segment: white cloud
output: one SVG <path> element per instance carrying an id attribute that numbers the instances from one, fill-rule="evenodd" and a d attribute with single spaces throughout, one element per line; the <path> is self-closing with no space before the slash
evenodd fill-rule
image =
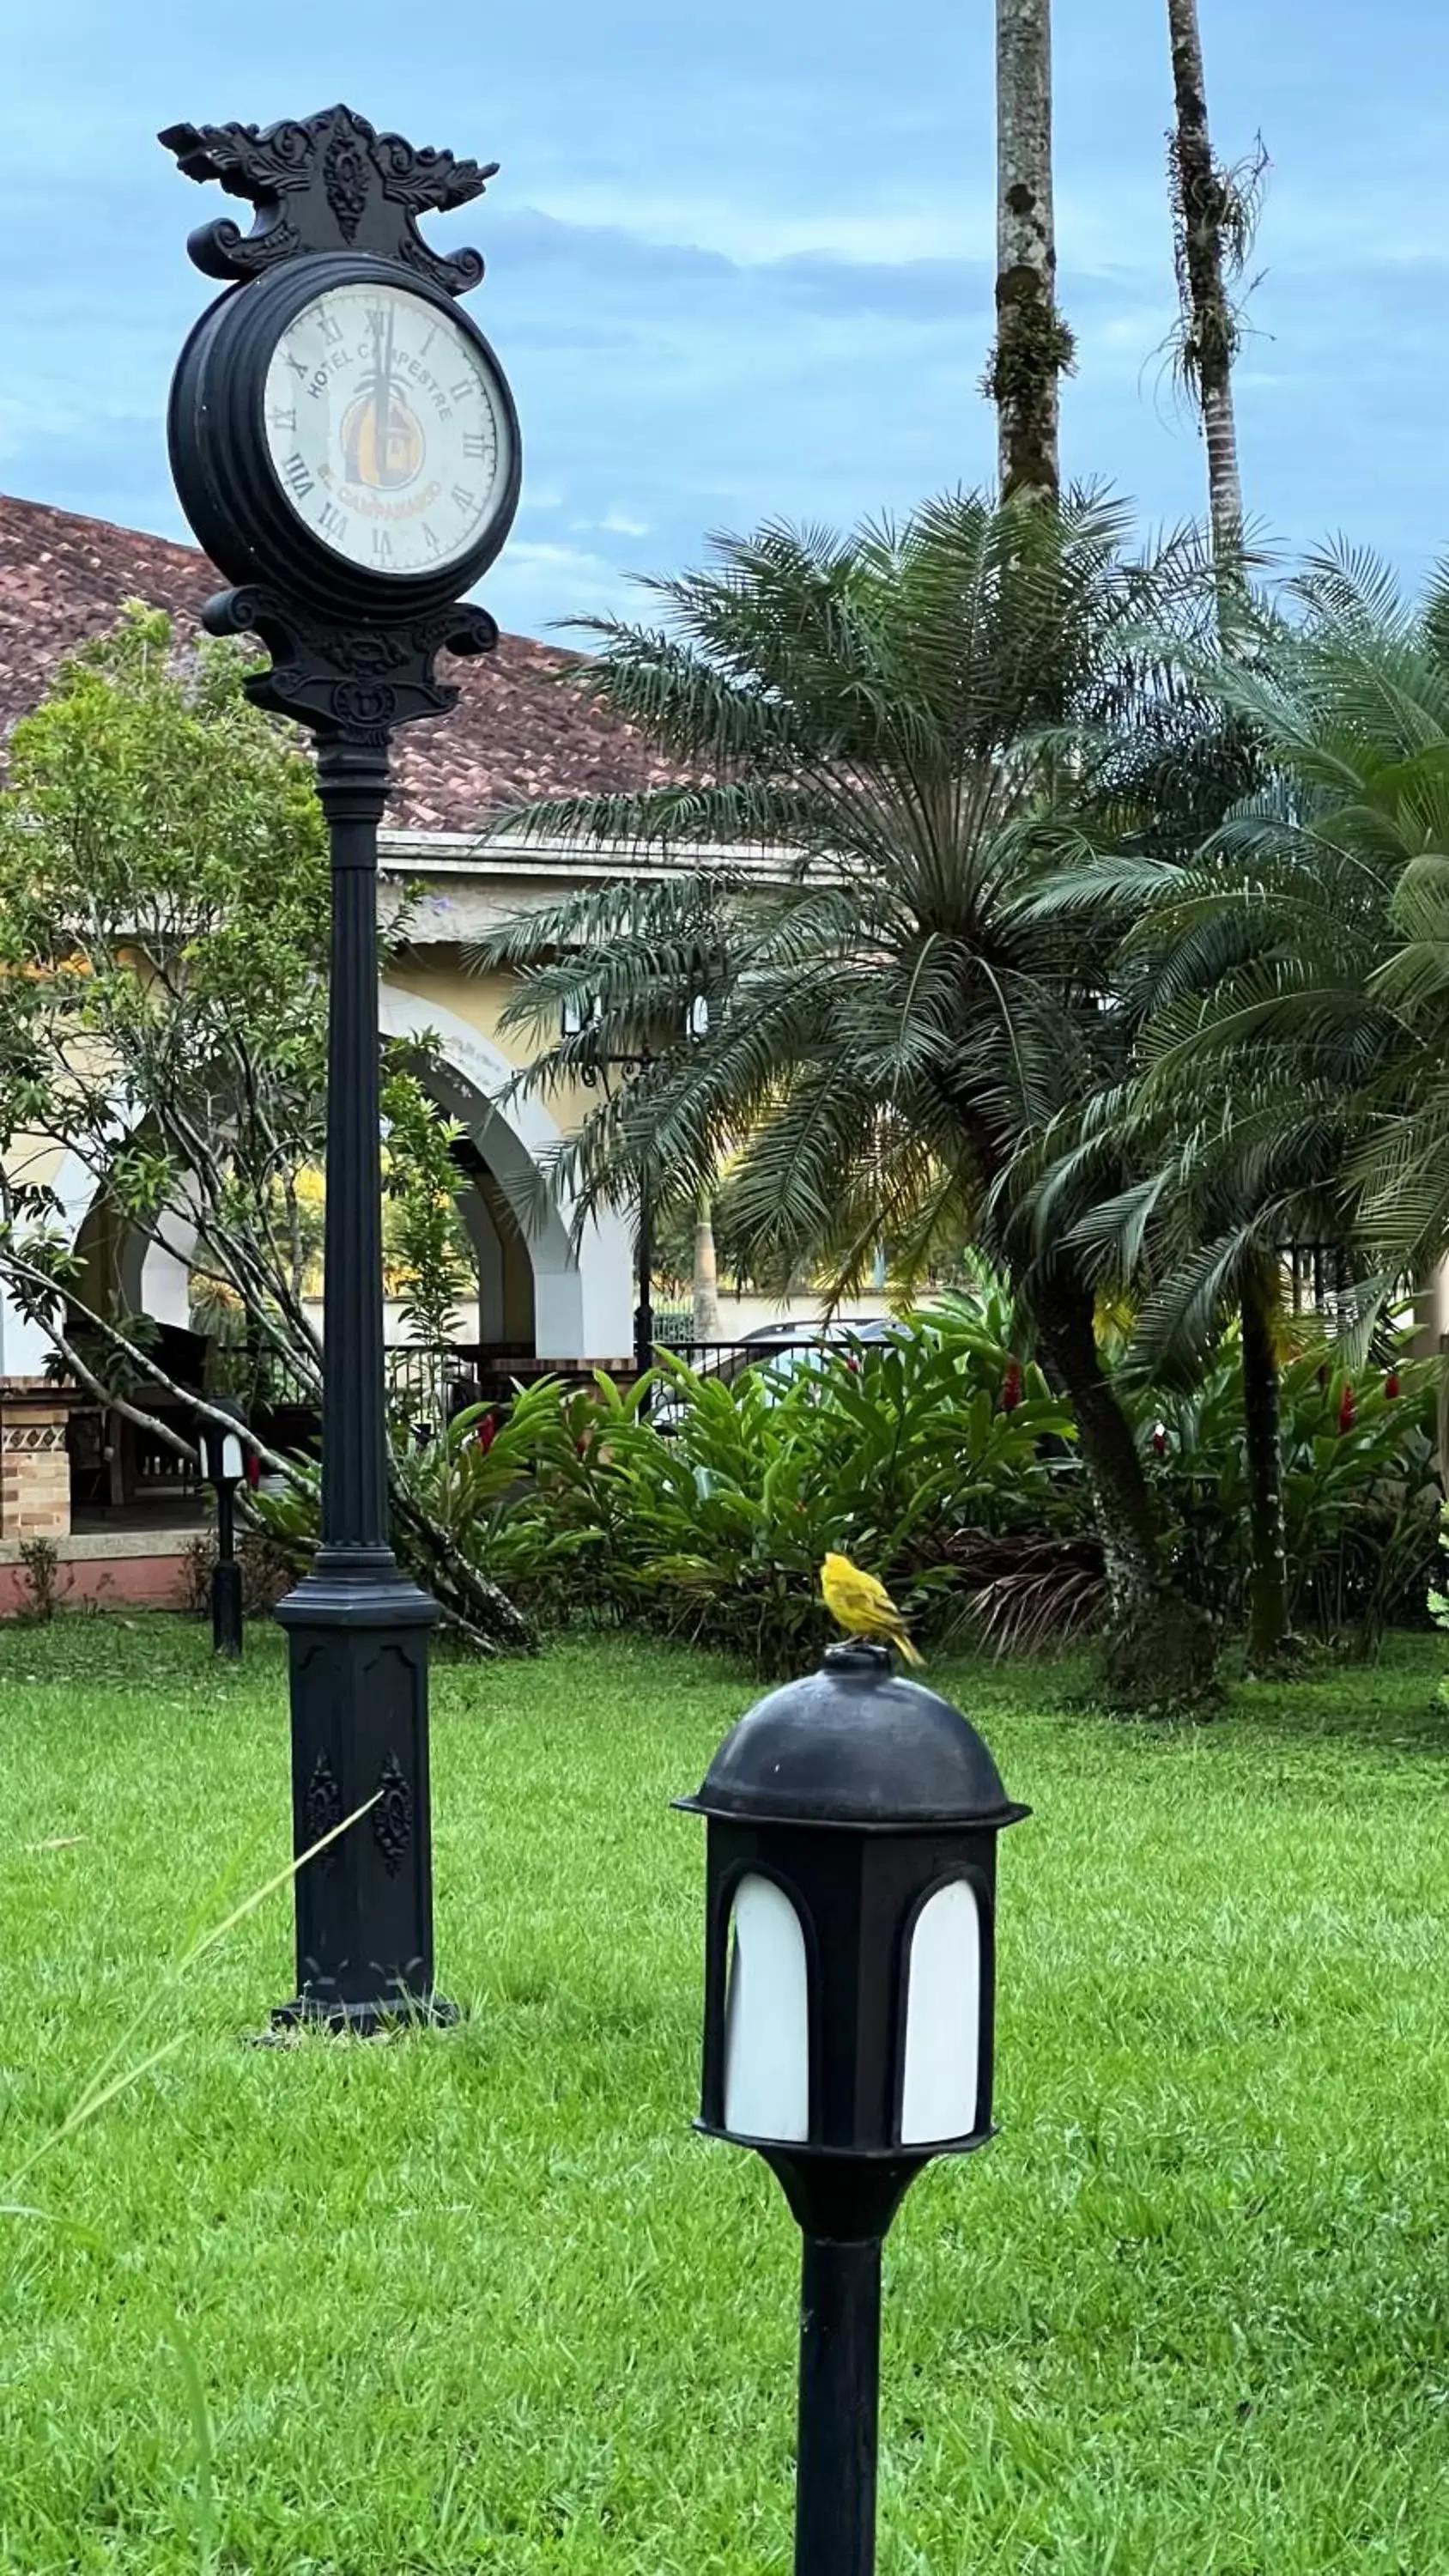
<path id="1" fill-rule="evenodd" d="M 993 198 L 966 191 L 894 205 L 882 202 L 869 209 L 821 204 L 804 210 L 727 198 L 684 195 L 643 196 L 611 187 L 565 187 L 536 197 L 528 210 L 567 225 L 621 230 L 653 246 L 694 248 L 751 268 L 811 253 L 886 264 L 977 256 L 994 235 Z"/>
<path id="2" fill-rule="evenodd" d="M 602 554 L 559 544 L 512 538 L 482 587 L 479 595 L 507 629 L 536 634 L 572 616 L 617 610 L 627 597 L 627 582 L 618 567 Z"/>

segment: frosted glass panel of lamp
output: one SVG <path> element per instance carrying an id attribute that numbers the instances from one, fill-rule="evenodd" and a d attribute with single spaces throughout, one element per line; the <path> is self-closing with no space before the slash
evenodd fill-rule
<path id="1" fill-rule="evenodd" d="M 743 1878 L 734 1897 L 725 2036 L 725 2127 L 735 2135 L 790 2143 L 806 2141 L 809 2133 L 809 1992 L 805 1938 L 794 1904 L 775 1882 L 753 1873 Z"/>
<path id="2" fill-rule="evenodd" d="M 967 1881 L 956 1880 L 936 1890 L 917 1918 L 910 1948 L 901 2132 L 902 2145 L 925 2145 L 965 2137 L 975 2129 L 979 2080 L 981 1979 L 980 1926 L 975 1892 Z"/>

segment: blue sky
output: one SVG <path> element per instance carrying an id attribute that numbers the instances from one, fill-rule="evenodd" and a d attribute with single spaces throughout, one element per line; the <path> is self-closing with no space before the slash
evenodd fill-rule
<path id="1" fill-rule="evenodd" d="M 471 303 L 512 377 L 525 432 L 526 494 L 515 535 L 484 593 L 506 625 L 527 632 L 626 603 L 628 572 L 675 570 L 699 559 L 708 531 L 777 515 L 843 522 L 991 472 L 993 423 L 977 387 L 990 332 L 993 233 L 992 0 L 734 0 L 718 11 L 689 0 L 474 0 L 433 8 L 376 0 L 236 12 L 189 0 L 68 0 L 61 12 L 9 0 L 0 101 L 0 488 L 167 534 L 184 534 L 168 481 L 162 425 L 170 365 L 208 290 L 183 248 L 206 203 L 152 139 L 163 123 L 306 114 L 338 97 L 412 137 L 504 163 L 484 202 L 434 232 L 484 249 L 490 273 Z M 1261 128 L 1274 162 L 1239 402 L 1248 510 L 1291 550 L 1343 529 L 1416 574 L 1449 546 L 1449 17 L 1440 0 L 1377 0 L 1370 35 L 1362 0 L 1200 0 L 1217 142 L 1236 156 Z M 1201 450 L 1160 366 L 1175 303 L 1162 161 L 1171 101 L 1163 0 L 1057 0 L 1057 178 L 1062 300 L 1081 352 L 1063 414 L 1066 471 L 1111 481 L 1157 523 L 1201 510 Z"/>

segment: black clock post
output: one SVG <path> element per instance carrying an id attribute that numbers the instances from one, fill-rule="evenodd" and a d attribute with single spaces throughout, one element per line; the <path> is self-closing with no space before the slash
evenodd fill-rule
<path id="1" fill-rule="evenodd" d="M 521 452 L 511 396 L 489 346 L 455 301 L 483 276 L 477 253 L 437 254 L 420 235 L 417 217 L 476 199 L 496 168 L 413 147 L 340 107 L 274 126 L 170 127 L 160 138 L 191 179 L 217 182 L 256 210 L 250 232 L 223 217 L 191 235 L 192 261 L 227 288 L 194 329 L 175 372 L 168 429 L 175 484 L 199 541 L 233 586 L 207 605 L 203 622 L 213 634 L 257 634 L 272 660 L 246 683 L 253 701 L 312 729 L 332 864 L 321 1543 L 312 1569 L 278 1611 L 290 1643 L 294 1851 L 301 1857 L 351 1816 L 357 1821 L 296 1874 L 297 1993 L 276 2018 L 371 2033 L 400 2018 L 451 2019 L 434 1985 L 428 1737 L 428 1654 L 435 1604 L 399 1571 L 390 1545 L 380 1186 L 377 849 L 395 727 L 451 709 L 458 691 L 435 676 L 438 653 L 483 654 L 498 640 L 493 618 L 461 598 L 502 546 L 517 506 Z"/>

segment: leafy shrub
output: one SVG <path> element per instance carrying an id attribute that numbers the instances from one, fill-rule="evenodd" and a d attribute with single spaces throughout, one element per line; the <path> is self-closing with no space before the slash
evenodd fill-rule
<path id="1" fill-rule="evenodd" d="M 308 1563 L 316 1534 L 309 1545 L 292 1546 L 261 1527 L 238 1532 L 237 1555 L 241 1570 L 243 1614 L 249 1617 L 266 1614 L 276 1607 Z M 216 1531 L 207 1529 L 191 1540 L 184 1552 L 181 1581 L 181 1602 L 186 1611 L 199 1618 L 210 1617 L 212 1580 L 218 1557 Z"/>
<path id="2" fill-rule="evenodd" d="M 567 1596 L 563 1578 L 572 1561 L 599 1541 L 585 1517 L 567 1511 L 567 1467 L 577 1463 L 576 1448 L 590 1431 L 602 1397 L 592 1389 L 571 1392 L 555 1377 L 519 1390 L 506 1408 L 480 1406 L 464 1411 L 419 1450 L 406 1423 L 395 1426 L 394 1437 L 406 1450 L 407 1483 L 460 1558 L 512 1595 L 522 1607 L 545 1612 L 561 1608 Z M 251 1498 L 257 1522 L 276 1559 L 297 1575 L 306 1569 L 318 1540 L 320 1494 L 315 1477 L 305 1486 Z M 430 1566 L 412 1557 L 405 1529 L 395 1533 L 404 1568 L 427 1587 Z"/>
<path id="3" fill-rule="evenodd" d="M 823 1352 L 819 1366 L 783 1374 L 751 1367 L 729 1383 L 663 1359 L 648 1392 L 667 1399 L 667 1432 L 650 1420 L 638 1394 L 626 1398 L 602 1381 L 591 1416 L 576 1415 L 565 1454 L 540 1480 L 540 1497 L 567 1528 L 592 1534 L 586 1579 L 614 1608 L 744 1652 L 763 1670 L 782 1669 L 814 1650 L 830 1631 L 817 1596 L 818 1568 L 830 1548 L 847 1552 L 924 1610 L 950 1576 L 939 1545 L 944 1532 L 964 1526 L 1001 1531 L 1029 1527 L 1052 1509 L 1052 1473 L 1042 1445 L 1072 1438 L 1070 1419 L 1034 1368 L 1021 1372 L 1005 1405 L 971 1321 L 926 1321 L 853 1355 Z"/>
<path id="4" fill-rule="evenodd" d="M 1423 1616 L 1435 1555 L 1440 1486 L 1434 1462 L 1437 1366 L 1408 1360 L 1350 1377 L 1339 1359 L 1316 1348 L 1287 1361 L 1280 1376 L 1285 1537 L 1293 1625 L 1328 1642 L 1355 1628 L 1370 1645 L 1388 1623 Z M 1187 1589 L 1206 1607 L 1234 1622 L 1241 1613 L 1249 1575 L 1249 1499 L 1238 1352 L 1229 1340 L 1189 1394 L 1150 1392 L 1132 1399 L 1139 1437 L 1170 1512 L 1177 1569 Z"/>
<path id="5" fill-rule="evenodd" d="M 1017 1340 L 1019 1326 L 1006 1301 L 986 1280 L 877 1343 L 786 1371 L 763 1360 L 727 1382 L 665 1355 L 648 1381 L 625 1394 L 604 1376 L 581 1388 L 552 1378 L 518 1390 L 508 1407 L 467 1412 L 406 1461 L 407 1480 L 455 1553 L 539 1623 L 581 1616 L 662 1626 L 746 1655 L 763 1671 L 798 1668 L 830 1633 L 816 1588 L 822 1556 L 838 1547 L 885 1580 L 929 1636 L 970 1624 L 998 1653 L 1062 1644 L 1098 1623 L 1106 1603 L 1102 1559 L 1070 1414 Z M 1422 1611 L 1435 1536 L 1434 1368 L 1402 1362 L 1391 1383 L 1379 1372 L 1350 1391 L 1341 1367 L 1310 1352 L 1283 1370 L 1284 1495 L 1294 1623 L 1329 1638 Z M 1239 1361 L 1229 1342 L 1189 1394 L 1123 1388 L 1144 1456 L 1165 1508 L 1175 1568 L 1189 1594 L 1230 1624 L 1240 1619 L 1249 1571 L 1249 1518 Z M 315 1542 L 316 1495 L 256 1500 L 273 1549 L 300 1568 Z"/>
<path id="6" fill-rule="evenodd" d="M 27 1599 L 15 1616 L 21 1624 L 45 1625 L 53 1621 L 72 1579 L 68 1576 L 62 1584 L 60 1552 L 53 1540 L 36 1538 L 22 1542 L 18 1555 Z"/>
<path id="7" fill-rule="evenodd" d="M 763 1670 L 785 1669 L 823 1643 L 830 1630 L 817 1596 L 818 1568 L 827 1549 L 842 1547 L 929 1613 L 934 1595 L 955 1583 L 945 1542 L 955 1530 L 1028 1531 L 1057 1509 L 1051 1456 L 1073 1438 L 1070 1419 L 1034 1366 L 1018 1366 L 977 1311 L 961 1309 L 849 1355 L 822 1351 L 819 1366 L 783 1374 L 752 1366 L 729 1383 L 666 1356 L 645 1385 L 624 1393 L 605 1377 L 573 1390 L 553 1378 L 519 1390 L 506 1410 L 472 1409 L 407 1462 L 421 1498 L 458 1553 L 536 1618 L 637 1619 L 742 1651 Z M 257 1512 L 274 1542 L 303 1562 L 315 1538 L 315 1497 L 257 1497 Z"/>

